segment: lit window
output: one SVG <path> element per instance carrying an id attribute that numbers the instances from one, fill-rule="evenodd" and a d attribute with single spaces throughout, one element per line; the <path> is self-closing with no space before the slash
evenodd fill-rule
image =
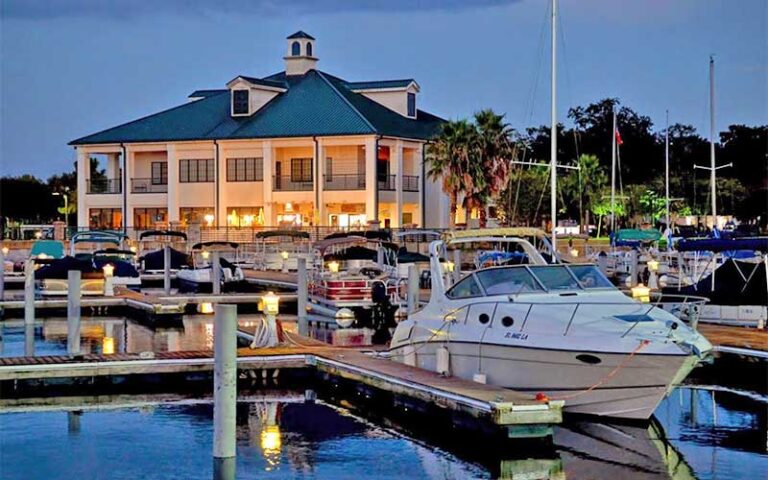
<path id="1" fill-rule="evenodd" d="M 247 115 L 249 112 L 249 91 L 244 89 L 240 90 L 233 90 L 232 95 L 232 111 L 233 115 Z"/>

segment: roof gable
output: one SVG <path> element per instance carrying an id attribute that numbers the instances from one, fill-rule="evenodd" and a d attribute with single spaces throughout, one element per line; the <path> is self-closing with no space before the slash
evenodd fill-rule
<path id="1" fill-rule="evenodd" d="M 300 30 L 293 34 L 288 36 L 287 39 L 304 39 L 315 40 L 315 38 L 305 32 Z"/>

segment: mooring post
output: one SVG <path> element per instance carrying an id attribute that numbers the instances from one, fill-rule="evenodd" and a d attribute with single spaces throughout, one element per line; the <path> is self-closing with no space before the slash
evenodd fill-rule
<path id="1" fill-rule="evenodd" d="M 214 323 L 214 435 L 213 454 L 214 460 L 221 459 L 234 458 L 236 454 L 236 423 L 237 371 L 236 367 L 237 347 L 237 306 L 232 304 L 217 304 Z"/>
<path id="2" fill-rule="evenodd" d="M 34 323 L 35 317 L 35 293 L 34 270 L 34 261 L 30 259 L 26 261 L 24 271 L 25 278 L 24 289 L 24 318 L 25 324 L 30 325 Z"/>
<path id="3" fill-rule="evenodd" d="M 67 294 L 68 298 L 67 307 L 67 352 L 69 356 L 81 354 L 80 334 L 81 330 L 81 274 L 80 270 L 69 270 L 68 275 Z"/>
<path id="4" fill-rule="evenodd" d="M 461 277 L 461 250 L 457 248 L 453 250 L 453 262 L 454 266 L 453 275 L 453 283 L 458 282 Z"/>
<path id="5" fill-rule="evenodd" d="M 411 264 L 408 268 L 407 298 L 407 311 L 409 315 L 413 314 L 418 309 L 419 303 L 419 291 L 418 274 L 417 265 Z"/>
<path id="6" fill-rule="evenodd" d="M 212 262 L 211 266 L 212 272 L 212 292 L 215 296 L 221 294 L 221 274 L 220 257 L 220 253 L 217 249 L 212 252 Z"/>
<path id="7" fill-rule="evenodd" d="M 0 273 L 0 301 L 4 300 L 4 292 L 5 284 L 4 286 L 5 266 L 5 261 L 4 246 L 0 250 L 0 267 L 2 267 L 2 271 Z"/>
<path id="8" fill-rule="evenodd" d="M 166 296 L 171 295 L 171 248 L 169 243 L 166 243 L 164 247 L 164 292 Z"/>
<path id="9" fill-rule="evenodd" d="M 629 253 L 630 269 L 629 275 L 630 273 L 630 283 L 629 287 L 635 287 L 638 283 L 638 254 L 637 250 L 632 249 Z"/>
<path id="10" fill-rule="evenodd" d="M 306 258 L 300 257 L 297 260 L 298 269 L 297 272 L 297 301 L 298 331 L 299 335 L 308 336 L 307 301 L 308 303 L 308 276 L 306 264 Z"/>

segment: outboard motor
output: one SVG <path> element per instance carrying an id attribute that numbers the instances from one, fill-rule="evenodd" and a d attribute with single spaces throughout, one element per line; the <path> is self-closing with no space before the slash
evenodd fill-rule
<path id="1" fill-rule="evenodd" d="M 390 301 L 385 283 L 380 281 L 377 281 L 372 284 L 371 292 L 373 304 L 371 311 L 370 323 L 370 327 L 375 331 L 372 339 L 373 343 L 382 344 L 387 342 L 391 338 L 390 327 L 395 327 L 394 316 L 396 308 Z"/>

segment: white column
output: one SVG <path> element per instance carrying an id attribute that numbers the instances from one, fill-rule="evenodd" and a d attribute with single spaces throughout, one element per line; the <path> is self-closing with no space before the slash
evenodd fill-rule
<path id="1" fill-rule="evenodd" d="M 419 177 L 418 207 L 419 211 L 418 219 L 418 223 L 421 228 L 425 228 L 426 218 L 425 212 L 424 210 L 425 190 L 427 179 L 421 177 L 426 175 L 426 166 L 423 166 L 425 145 L 422 143 L 416 153 L 418 157 L 414 159 L 413 163 L 416 167 L 416 173 Z"/>
<path id="2" fill-rule="evenodd" d="M 324 197 L 324 192 L 326 164 L 326 148 L 322 139 L 318 139 L 318 170 L 316 184 L 318 191 L 317 197 L 318 199 L 318 204 L 314 206 L 317 213 L 317 217 L 315 225 L 320 226 L 327 225 L 328 222 L 326 208 L 326 203 Z"/>
<path id="3" fill-rule="evenodd" d="M 179 222 L 179 165 L 176 147 L 174 144 L 168 144 L 166 148 L 167 150 L 167 198 L 168 222 Z"/>
<path id="4" fill-rule="evenodd" d="M 397 140 L 394 147 L 391 150 L 393 156 L 390 160 L 392 169 L 395 176 L 395 207 L 393 217 L 391 220 L 391 226 L 395 228 L 401 227 L 402 222 L 403 206 L 403 144 L 402 140 Z"/>
<path id="5" fill-rule="evenodd" d="M 219 226 L 223 227 L 227 226 L 227 209 L 229 205 L 227 197 L 226 169 L 227 157 L 225 145 L 219 144 L 219 163 L 217 173 L 217 181 L 219 205 L 216 214 L 218 220 L 217 222 Z M 214 149 L 216 148 L 214 144 Z"/>
<path id="6" fill-rule="evenodd" d="M 123 197 L 124 201 L 122 206 L 123 222 L 123 226 L 133 226 L 133 211 L 131 207 L 131 195 L 133 171 L 135 154 L 131 149 L 131 147 L 126 145 L 125 148 L 125 157 L 123 160 L 123 174 L 125 175 L 122 186 L 124 193 Z"/>
<path id="7" fill-rule="evenodd" d="M 377 158 L 376 145 L 376 141 L 374 137 L 370 137 L 365 140 L 365 206 L 366 220 L 370 221 L 378 217 L 376 210 L 375 199 L 377 186 L 376 166 Z"/>
<path id="8" fill-rule="evenodd" d="M 263 161 L 263 203 L 265 223 L 268 226 L 273 226 L 274 224 L 272 199 L 273 187 L 273 149 L 271 141 L 264 141 L 262 145 L 263 151 L 262 155 Z"/>
<path id="9" fill-rule="evenodd" d="M 90 167 L 89 154 L 82 148 L 76 149 L 77 157 L 77 227 L 86 228 L 89 226 L 89 219 L 86 202 L 87 196 L 87 185 L 90 175 Z"/>

